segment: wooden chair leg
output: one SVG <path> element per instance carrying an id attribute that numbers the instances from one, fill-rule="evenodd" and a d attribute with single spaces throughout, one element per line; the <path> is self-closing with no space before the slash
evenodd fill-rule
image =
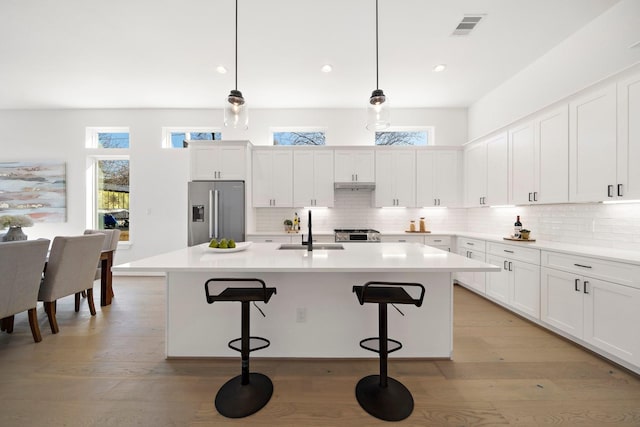
<path id="1" fill-rule="evenodd" d="M 1 325 L 0 329 L 7 332 L 8 333 L 12 333 L 13 331 L 14 319 L 14 315 L 12 315 L 4 318 L 0 321 L 0 325 Z"/>
<path id="2" fill-rule="evenodd" d="M 5 318 L 1 318 L 3 319 L 0 319 L 0 331 L 4 331 L 6 330 L 6 326 L 5 325 L 6 321 Z"/>
<path id="3" fill-rule="evenodd" d="M 80 292 L 77 293 L 76 292 L 74 296 L 75 300 L 75 307 L 74 305 L 75 312 L 79 312 L 80 302 Z"/>
<path id="4" fill-rule="evenodd" d="M 37 311 L 35 307 L 28 310 L 28 317 L 31 330 L 33 338 L 36 343 L 42 341 L 42 339 L 37 318 Z"/>
<path id="5" fill-rule="evenodd" d="M 90 288 L 86 290 L 87 294 L 87 300 L 88 302 L 91 315 L 94 316 L 96 315 L 96 311 L 94 302 L 93 293 L 93 288 Z"/>
<path id="6" fill-rule="evenodd" d="M 82 291 L 81 294 L 83 298 L 86 298 L 86 291 Z"/>
<path id="7" fill-rule="evenodd" d="M 52 302 L 44 302 L 44 308 L 49 320 L 50 325 L 52 333 L 55 334 L 59 332 L 59 330 L 56 318 L 56 302 L 54 301 Z"/>

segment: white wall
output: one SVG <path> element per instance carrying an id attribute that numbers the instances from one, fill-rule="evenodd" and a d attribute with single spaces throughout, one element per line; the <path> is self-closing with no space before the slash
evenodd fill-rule
<path id="1" fill-rule="evenodd" d="M 131 226 L 130 237 L 132 244 L 129 248 L 119 248 L 116 257 L 117 264 L 177 249 L 186 245 L 188 160 L 186 149 L 161 149 L 162 127 L 199 126 L 222 126 L 222 114 L 221 110 L 157 109 L 124 110 L 120 109 L 99 110 L 0 110 L 0 161 L 35 160 L 59 160 L 67 163 L 67 223 L 38 223 L 24 231 L 31 238 L 52 238 L 58 235 L 81 234 L 89 225 L 86 221 L 87 191 L 86 187 L 87 157 L 92 151 L 85 148 L 85 127 L 110 126 L 125 126 L 130 128 L 131 146 L 130 152 L 131 182 L 130 217 Z M 251 110 L 249 131 L 223 131 L 223 139 L 248 139 L 257 145 L 269 145 L 269 128 L 275 126 L 326 126 L 328 145 L 360 145 L 373 144 L 373 135 L 364 129 L 365 108 L 338 110 Z M 435 126 L 437 145 L 462 145 L 467 139 L 467 115 L 465 109 L 411 109 L 393 111 L 393 125 L 422 126 Z"/>
<path id="2" fill-rule="evenodd" d="M 623 0 L 571 36 L 523 70 L 472 105 L 469 110 L 469 139 L 475 139 L 572 94 L 590 85 L 640 61 L 640 45 L 630 49 L 633 44 L 640 42 L 640 0 Z"/>

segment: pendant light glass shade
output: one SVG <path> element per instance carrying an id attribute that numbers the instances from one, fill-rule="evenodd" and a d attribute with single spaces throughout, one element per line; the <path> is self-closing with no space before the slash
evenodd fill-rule
<path id="1" fill-rule="evenodd" d="M 224 126 L 227 127 L 239 129 L 248 129 L 248 109 L 244 98 L 241 92 L 237 89 L 238 59 L 238 0 L 236 0 L 235 3 L 235 89 L 231 90 L 229 95 L 226 99 L 224 105 Z"/>
<path id="2" fill-rule="evenodd" d="M 390 125 L 390 111 L 389 104 L 383 92 L 379 87 L 378 45 L 378 0 L 376 0 L 376 88 L 372 93 L 367 110 L 367 116 L 366 129 L 373 131 L 379 131 L 387 129 Z"/>
<path id="3" fill-rule="evenodd" d="M 241 92 L 237 90 L 231 90 L 229 96 L 225 99 L 224 118 L 224 126 L 237 129 L 248 129 L 248 108 L 243 97 Z"/>
<path id="4" fill-rule="evenodd" d="M 379 131 L 387 129 L 390 125 L 390 111 L 389 104 L 382 90 L 377 89 L 372 92 L 367 110 L 367 120 L 366 129 L 373 131 Z"/>

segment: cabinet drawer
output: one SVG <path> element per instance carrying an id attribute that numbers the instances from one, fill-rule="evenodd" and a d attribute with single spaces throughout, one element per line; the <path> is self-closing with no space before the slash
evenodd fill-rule
<path id="1" fill-rule="evenodd" d="M 250 241 L 262 243 L 291 243 L 291 237 L 287 235 L 251 235 L 247 234 L 247 241 Z"/>
<path id="2" fill-rule="evenodd" d="M 543 266 L 604 280 L 638 288 L 640 288 L 640 266 L 610 261 L 605 261 L 595 258 L 580 256 L 548 251 L 542 251 L 541 262 Z"/>
<path id="3" fill-rule="evenodd" d="M 482 240 L 473 239 L 464 237 L 457 237 L 457 248 L 460 249 L 464 248 L 476 251 L 485 252 L 486 250 L 486 242 Z"/>
<path id="4" fill-rule="evenodd" d="M 533 264 L 538 265 L 540 264 L 540 250 L 538 249 L 528 248 L 520 246 L 503 244 L 491 242 L 488 242 L 486 246 L 487 252 L 493 255 L 514 259 Z"/>
<path id="5" fill-rule="evenodd" d="M 421 235 L 415 235 L 406 234 L 402 235 L 381 235 L 381 242 L 411 242 L 424 243 L 424 237 Z"/>
<path id="6" fill-rule="evenodd" d="M 451 237 L 449 236 L 424 236 L 424 242 L 426 245 L 433 246 L 443 246 L 450 247 L 451 245 Z"/>

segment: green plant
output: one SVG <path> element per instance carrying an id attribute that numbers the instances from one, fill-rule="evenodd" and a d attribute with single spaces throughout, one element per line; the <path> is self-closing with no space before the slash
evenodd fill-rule
<path id="1" fill-rule="evenodd" d="M 520 232 L 521 233 L 530 233 L 530 230 L 525 229 L 521 229 Z"/>
<path id="2" fill-rule="evenodd" d="M 291 226 L 293 225 L 293 221 L 289 219 L 285 219 L 283 223 L 286 226 Z"/>
<path id="3" fill-rule="evenodd" d="M 3 229 L 7 227 L 28 227 L 33 225 L 33 221 L 30 217 L 23 215 L 4 215 L 0 217 L 0 229 Z"/>

